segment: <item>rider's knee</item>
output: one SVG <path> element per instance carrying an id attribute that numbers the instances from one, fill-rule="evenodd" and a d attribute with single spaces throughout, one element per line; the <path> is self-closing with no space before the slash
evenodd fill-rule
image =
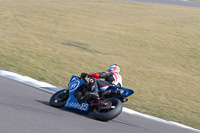
<path id="1" fill-rule="evenodd" d="M 90 84 L 94 84 L 96 81 L 97 80 L 93 77 L 92 76 L 89 80 L 89 81 Z"/>

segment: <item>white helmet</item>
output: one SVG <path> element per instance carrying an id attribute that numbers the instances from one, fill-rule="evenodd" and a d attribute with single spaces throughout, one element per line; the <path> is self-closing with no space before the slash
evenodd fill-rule
<path id="1" fill-rule="evenodd" d="M 120 67 L 116 64 L 113 64 L 109 66 L 108 71 L 115 72 L 113 73 L 118 73 L 119 75 L 120 71 Z"/>

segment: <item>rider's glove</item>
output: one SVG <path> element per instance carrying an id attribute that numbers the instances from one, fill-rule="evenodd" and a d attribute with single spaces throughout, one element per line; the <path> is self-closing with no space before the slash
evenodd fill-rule
<path id="1" fill-rule="evenodd" d="M 89 74 L 87 73 L 83 73 L 85 72 L 81 73 L 81 77 L 83 78 L 87 78 Z"/>

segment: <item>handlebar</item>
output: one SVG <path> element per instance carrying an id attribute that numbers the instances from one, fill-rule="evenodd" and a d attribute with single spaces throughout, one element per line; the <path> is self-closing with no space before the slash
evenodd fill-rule
<path id="1" fill-rule="evenodd" d="M 86 77 L 80 77 L 82 76 L 78 75 L 78 78 L 84 82 L 87 83 L 89 82 L 84 78 Z"/>

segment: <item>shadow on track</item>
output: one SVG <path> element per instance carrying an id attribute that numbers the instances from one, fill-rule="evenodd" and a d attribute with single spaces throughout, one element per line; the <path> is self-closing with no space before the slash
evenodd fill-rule
<path id="1" fill-rule="evenodd" d="M 95 118 L 93 117 L 94 116 L 84 111 L 82 111 L 74 109 L 64 108 L 65 107 L 61 108 L 56 108 L 57 109 L 61 110 L 66 112 L 66 111 L 71 113 L 75 113 L 76 114 L 90 119 L 95 120 Z M 51 105 L 48 103 L 50 102 L 45 101 L 35 100 L 38 102 L 50 107 L 54 108 L 56 107 L 49 106 Z"/>

